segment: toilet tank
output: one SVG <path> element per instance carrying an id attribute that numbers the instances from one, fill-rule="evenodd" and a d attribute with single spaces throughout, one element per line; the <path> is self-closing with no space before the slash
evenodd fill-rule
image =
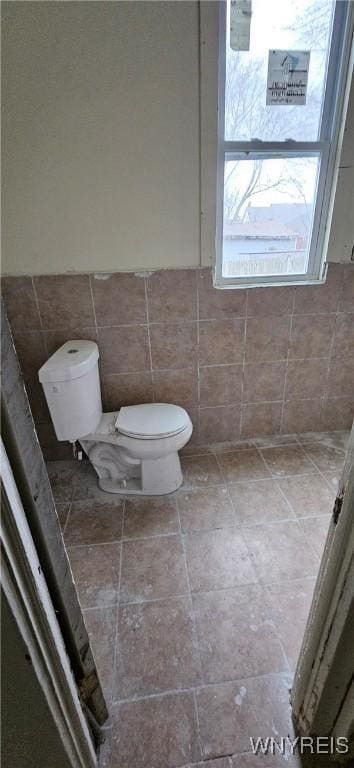
<path id="1" fill-rule="evenodd" d="M 65 343 L 55 352 L 39 370 L 39 379 L 42 385 L 58 441 L 75 441 L 87 435 L 95 430 L 101 418 L 102 412 L 101 394 L 98 365 L 99 351 L 96 343 L 88 340 L 73 340 Z"/>

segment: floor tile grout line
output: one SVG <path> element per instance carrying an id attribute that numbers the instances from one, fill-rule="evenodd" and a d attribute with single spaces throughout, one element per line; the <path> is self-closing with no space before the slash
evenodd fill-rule
<path id="1" fill-rule="evenodd" d="M 320 474 L 324 479 L 326 483 L 326 484 L 330 489 L 333 493 L 334 492 L 334 488 L 332 484 L 328 478 L 326 476 L 324 472 L 320 472 Z M 343 470 L 338 470 L 338 480 L 336 488 L 336 496 L 337 494 L 339 489 L 340 479 L 342 471 Z"/>
<path id="2" fill-rule="evenodd" d="M 289 444 L 285 446 L 272 446 L 278 448 L 284 448 L 296 446 L 296 447 L 301 449 L 302 453 L 310 460 L 310 464 L 314 467 L 314 471 L 298 474 L 296 473 L 280 475 L 278 474 L 273 474 L 273 473 L 266 460 L 266 457 L 263 456 L 263 452 L 269 449 L 265 448 L 258 449 L 261 456 L 266 466 L 270 470 L 271 476 L 274 480 L 281 480 L 290 478 L 295 477 L 303 477 L 310 476 L 313 474 L 321 474 L 318 468 L 313 461 L 308 455 L 305 451 L 303 445 L 299 442 L 295 444 Z"/>
<path id="3" fill-rule="evenodd" d="M 69 507 L 66 519 L 65 524 L 62 529 L 62 535 L 65 543 L 64 535 L 67 528 L 70 516 L 73 501 L 70 501 L 69 503 Z"/>
<path id="4" fill-rule="evenodd" d="M 316 442 L 320 444 L 321 441 L 307 439 L 306 443 L 300 439 L 302 434 L 319 434 L 324 436 L 323 439 L 327 436 L 338 433 L 347 432 L 347 430 L 330 430 L 330 431 L 307 433 L 290 433 L 292 439 L 288 441 L 283 442 L 284 438 L 288 437 L 288 434 L 276 434 L 271 436 L 260 438 L 246 438 L 235 441 L 222 441 L 219 443 L 210 443 L 208 446 L 204 444 L 192 446 L 193 453 L 182 453 L 181 458 L 186 459 L 198 456 L 211 455 L 218 453 L 227 453 L 233 451 L 250 450 L 253 448 L 266 449 L 272 447 L 283 447 L 293 445 L 302 445 L 308 443 Z M 219 448 L 220 445 L 224 445 L 224 448 Z M 346 452 L 344 448 L 339 450 Z M 245 445 L 249 446 L 246 449 Z"/>
<path id="5" fill-rule="evenodd" d="M 247 483 L 257 483 L 268 480 L 281 480 L 285 479 L 306 477 L 314 475 L 319 475 L 323 474 L 314 464 L 314 468 L 307 472 L 279 475 L 270 475 L 263 478 L 257 478 L 251 477 L 246 479 L 229 481 L 225 480 L 222 482 L 204 483 L 193 485 L 187 485 L 178 490 L 178 495 L 184 495 L 199 491 L 208 488 L 224 487 Z M 72 503 L 81 502 L 97 501 L 97 499 L 83 498 L 76 498 L 72 500 Z M 212 456 L 216 459 L 219 456 L 225 454 L 208 454 L 208 456 Z M 120 498 L 126 500 L 131 499 L 132 496 L 123 497 L 121 494 Z M 70 500 L 63 502 L 56 499 L 56 503 L 70 503 Z M 173 531 L 172 533 L 160 534 L 163 535 L 173 535 Z M 200 455 L 190 458 L 200 458 Z M 227 454 L 235 452 L 233 451 L 228 451 Z M 257 451 L 264 450 L 255 448 Z M 133 537 L 123 537 L 124 538 L 135 538 Z M 245 453 L 244 451 L 239 453 Z"/>
<path id="6" fill-rule="evenodd" d="M 254 567 L 254 571 L 258 582 L 247 585 L 242 585 L 222 588 L 211 590 L 200 591 L 192 593 L 192 600 L 194 595 L 214 593 L 216 592 L 221 593 L 237 590 L 240 592 L 245 591 L 251 587 L 255 587 L 265 594 L 266 590 L 266 586 L 260 579 L 255 566 Z M 291 666 L 282 641 L 277 629 L 276 622 L 272 620 L 275 635 L 278 641 L 283 657 L 288 669 L 283 671 L 291 671 Z M 244 537 L 242 537 L 249 555 L 250 559 L 253 565 L 253 557 L 247 542 Z M 232 507 L 236 513 L 231 497 L 230 499 Z"/>
<path id="7" fill-rule="evenodd" d="M 277 478 L 275 481 L 278 489 L 285 501 L 287 505 L 287 506 L 292 513 L 295 519 L 298 517 L 298 516 L 290 501 L 288 499 L 279 482 L 282 478 Z M 294 476 L 297 477 L 299 476 Z"/>
<path id="8" fill-rule="evenodd" d="M 242 683 L 261 679 L 266 680 L 270 678 L 284 681 L 293 677 L 292 672 L 287 670 L 279 672 L 270 672 L 257 675 L 252 675 L 245 677 L 239 677 L 217 682 L 209 683 L 202 683 L 193 686 L 174 689 L 168 689 L 148 694 L 137 694 L 133 696 L 122 699 L 117 699 L 112 702 L 112 707 L 148 700 L 152 700 L 157 698 L 161 698 L 173 695 L 178 695 L 198 693 L 201 691 L 212 688 L 219 688 L 226 685 L 238 685 Z"/>
<path id="9" fill-rule="evenodd" d="M 249 558 L 250 563 L 256 579 L 256 583 L 260 583 L 259 575 L 255 566 L 253 556 L 249 545 L 244 535 L 242 530 L 242 526 L 239 526 L 240 534 Z M 232 508 L 237 516 L 237 512 L 234 505 L 229 489 L 228 484 L 226 484 L 227 491 Z M 221 472 L 223 478 L 225 477 L 223 472 L 222 467 L 217 458 L 217 462 Z"/>
<path id="10" fill-rule="evenodd" d="M 302 446 L 303 451 L 308 459 L 316 468 L 320 475 L 323 477 L 323 473 L 317 465 L 315 461 L 306 449 L 306 446 L 311 445 L 322 445 L 319 443 L 308 443 L 300 445 Z M 338 470 L 338 474 L 340 475 L 342 471 L 342 468 Z M 345 459 L 345 452 L 343 458 Z M 333 471 L 337 471 L 336 469 Z"/>
<path id="11" fill-rule="evenodd" d="M 242 592 L 250 588 L 259 588 L 266 589 L 273 587 L 287 585 L 295 585 L 307 581 L 311 581 L 317 577 L 307 575 L 293 579 L 282 579 L 271 581 L 261 581 L 245 583 L 240 585 L 235 585 L 228 587 L 222 587 L 206 590 L 197 590 L 193 592 L 179 593 L 155 598 L 123 601 L 104 604 L 97 604 L 88 606 L 83 609 L 86 613 L 88 611 L 112 609 L 118 607 L 141 606 L 178 600 L 192 596 L 206 595 L 216 593 L 224 593 L 234 591 Z"/>
<path id="12" fill-rule="evenodd" d="M 269 474 L 269 477 L 273 479 L 275 479 L 275 477 L 272 472 L 266 461 L 265 457 L 263 455 L 263 450 L 266 450 L 263 448 L 256 447 L 257 452 L 261 459 Z M 266 479 L 270 479 L 268 478 L 263 478 Z"/>
<path id="13" fill-rule="evenodd" d="M 319 567 L 321 559 L 316 551 L 314 547 L 311 538 L 308 543 L 309 543 L 311 549 L 318 563 L 318 567 Z M 301 524 L 301 520 L 309 518 L 297 517 L 297 519 L 299 526 L 301 532 L 303 536 L 306 536 L 305 531 L 302 525 Z M 311 462 L 314 466 L 316 466 L 309 455 L 307 453 L 302 445 L 300 444 L 302 451 L 305 455 Z M 318 515 L 319 518 L 323 517 L 323 515 Z"/>
<path id="14" fill-rule="evenodd" d="M 330 489 L 333 491 L 333 486 L 332 488 L 331 484 L 325 474 L 325 472 L 319 469 L 310 455 L 309 455 L 306 450 L 306 446 L 307 445 L 303 446 L 306 454 L 316 467 L 319 474 L 324 480 Z M 342 468 L 341 468 L 337 470 L 327 470 L 330 471 L 337 472 L 338 470 L 338 485 L 339 486 L 340 479 L 342 472 Z M 338 487 L 337 487 L 337 491 L 338 493 Z M 334 499 L 333 502 L 334 504 Z"/>
<path id="15" fill-rule="evenodd" d="M 101 542 L 91 542 L 76 544 L 70 544 L 70 542 L 66 542 L 67 549 L 77 549 L 87 547 L 97 547 L 110 545 L 117 544 L 134 542 L 139 541 L 144 541 L 154 539 L 166 539 L 170 538 L 177 539 L 179 535 L 179 531 L 174 531 L 176 532 L 161 533 L 131 537 L 122 537 L 118 539 L 108 540 Z"/>
<path id="16" fill-rule="evenodd" d="M 289 658 L 279 630 L 275 618 L 275 613 L 267 602 L 268 589 L 271 584 L 260 584 L 263 592 L 268 614 L 269 614 L 274 630 L 275 636 L 279 644 L 283 657 L 283 659 L 287 665 L 288 669 L 283 672 L 285 673 L 292 673 L 291 663 Z M 283 585 L 284 581 L 281 582 Z"/>
<path id="17" fill-rule="evenodd" d="M 191 604 L 191 612 L 194 638 L 196 642 L 199 669 L 198 670 L 198 676 L 202 676 L 202 667 L 200 645 L 195 612 L 189 572 L 188 565 L 188 560 L 186 550 L 186 541 L 182 529 L 179 505 L 178 504 L 178 498 L 176 498 L 176 509 L 178 518 L 181 544 L 183 556 L 186 578 Z"/>
<path id="18" fill-rule="evenodd" d="M 318 573 L 319 571 L 320 565 L 324 549 L 323 547 L 322 552 L 320 556 L 313 545 L 312 539 L 310 536 L 309 539 L 306 538 L 316 560 L 318 564 Z M 305 519 L 304 518 L 300 519 L 299 518 L 300 528 L 301 530 L 303 535 L 306 536 L 306 532 L 304 528 L 301 524 L 301 520 Z M 329 526 L 330 520 L 328 524 L 327 533 L 328 533 Z"/>
<path id="19" fill-rule="evenodd" d="M 236 517 L 237 517 L 237 511 L 233 502 L 232 497 L 229 490 L 229 485 L 225 480 L 225 476 L 222 467 L 221 463 L 219 460 L 217 455 L 215 455 L 215 456 L 221 475 L 224 480 L 228 498 L 231 505 L 232 510 L 233 510 Z M 249 552 L 246 542 L 245 542 L 247 549 Z"/>
<path id="20" fill-rule="evenodd" d="M 261 520 L 251 523 L 237 522 L 224 525 L 213 525 L 201 528 L 181 528 L 181 536 L 185 538 L 192 535 L 222 530 L 234 530 L 241 531 L 263 527 L 272 526 L 283 523 L 292 523 L 296 521 L 317 518 L 324 518 L 331 511 L 320 513 L 312 513 L 299 515 L 293 510 L 283 491 L 279 489 L 286 502 L 290 512 L 294 515 L 266 520 Z M 113 540 L 109 540 L 102 542 L 91 542 L 76 544 L 65 543 L 67 551 L 96 547 L 104 547 L 106 546 L 149 541 L 159 539 L 171 539 L 178 540 L 180 532 L 154 534 Z M 234 506 L 232 498 L 228 496 L 233 510 L 237 516 L 237 511 Z M 259 483 L 264 481 L 253 481 Z M 213 486 L 207 486 L 208 489 Z M 228 490 L 227 486 L 224 490 Z M 314 475 L 309 475 L 308 478 Z"/>

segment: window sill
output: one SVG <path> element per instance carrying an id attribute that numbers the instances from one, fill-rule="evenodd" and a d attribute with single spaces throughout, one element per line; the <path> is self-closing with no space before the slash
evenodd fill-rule
<path id="1" fill-rule="evenodd" d="M 270 280 L 267 278 L 251 280 L 228 281 L 214 278 L 213 283 L 214 288 L 218 290 L 235 290 L 257 288 L 284 287 L 297 286 L 323 285 L 326 282 L 327 272 L 326 268 L 323 278 L 315 278 L 305 277 L 305 279 L 297 278 L 295 275 L 293 279 L 285 280 Z"/>

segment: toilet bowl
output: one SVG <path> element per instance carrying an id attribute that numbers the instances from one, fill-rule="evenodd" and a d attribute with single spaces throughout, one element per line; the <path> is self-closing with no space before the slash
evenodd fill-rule
<path id="1" fill-rule="evenodd" d="M 190 439 L 193 428 L 188 414 L 182 407 L 166 403 L 155 403 L 122 407 L 118 412 L 102 413 L 101 393 L 98 366 L 99 352 L 96 342 L 81 340 L 72 340 L 61 346 L 39 370 L 39 379 L 42 385 L 58 440 L 79 441 L 98 475 L 98 484 L 105 492 L 122 494 L 159 495 L 171 493 L 181 485 L 183 480 L 178 452 Z"/>

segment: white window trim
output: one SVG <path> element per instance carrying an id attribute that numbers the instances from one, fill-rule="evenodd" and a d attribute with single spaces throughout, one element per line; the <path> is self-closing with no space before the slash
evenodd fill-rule
<path id="1" fill-rule="evenodd" d="M 341 38 L 341 57 L 335 53 L 335 45 L 331 47 L 331 56 L 324 100 L 321 141 L 315 142 L 225 142 L 224 136 L 225 69 L 226 55 L 224 40 L 226 25 L 226 0 L 217 3 L 201 1 L 200 9 L 201 73 L 201 264 L 214 264 L 214 287 L 224 289 L 236 289 L 263 286 L 317 284 L 325 282 L 327 270 L 326 260 L 343 136 L 351 82 L 354 49 L 353 45 L 354 3 L 341 1 L 337 6 L 332 36 Z M 246 150 L 260 150 L 291 154 L 321 151 L 321 165 L 316 200 L 322 200 L 322 206 L 315 205 L 312 241 L 308 270 L 305 275 L 283 276 L 261 276 L 254 278 L 226 278 L 222 276 L 224 156 Z M 333 84 L 339 77 L 341 82 L 333 103 Z M 210 190 L 211 180 L 216 178 L 215 195 Z M 215 232 L 215 243 L 211 244 L 211 231 Z M 217 97 L 213 104 L 213 94 L 217 88 Z M 216 163 L 212 161 L 213 149 L 216 155 Z M 217 129 L 217 142 L 213 141 Z M 217 102 L 217 116 L 214 110 Z M 211 209 L 215 203 L 215 212 Z"/>

